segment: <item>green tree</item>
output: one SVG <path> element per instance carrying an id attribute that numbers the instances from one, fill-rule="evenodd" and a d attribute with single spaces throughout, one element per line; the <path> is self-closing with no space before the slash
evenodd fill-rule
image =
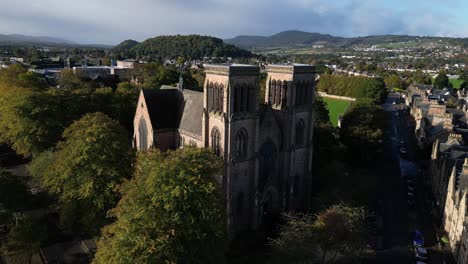
<path id="1" fill-rule="evenodd" d="M 435 88 L 439 89 L 443 89 L 444 88 L 449 87 L 449 79 L 445 72 L 443 71 L 441 72 L 440 72 L 438 76 L 434 79 L 434 84 L 433 84 Z"/>
<path id="2" fill-rule="evenodd" d="M 384 78 L 384 81 L 388 89 L 398 88 L 400 89 L 404 89 L 405 87 L 404 83 L 398 75 L 394 74 Z"/>
<path id="3" fill-rule="evenodd" d="M 361 164 L 365 164 L 375 158 L 376 153 L 381 153 L 383 146 L 383 137 L 385 114 L 384 110 L 369 99 L 359 99 L 351 105 L 351 106 L 342 118 L 340 133 L 340 137 L 343 143 L 348 149 L 348 153 L 352 160 Z"/>
<path id="4" fill-rule="evenodd" d="M 223 258 L 225 246 L 225 212 L 221 202 L 221 189 L 219 185 L 219 176 L 221 172 L 221 161 L 207 150 L 190 148 L 180 149 L 163 153 L 156 150 L 138 153 L 134 177 L 122 186 L 122 198 L 115 209 L 110 211 L 111 215 L 117 218 L 116 222 L 104 228 L 102 237 L 98 242 L 98 249 L 93 263 L 223 263 Z"/>
<path id="5" fill-rule="evenodd" d="M 64 131 L 63 136 L 64 141 L 60 142 L 54 152 L 45 152 L 33 160 L 30 166 L 30 171 L 50 193 L 57 196 L 61 221 L 65 227 L 95 235 L 106 222 L 106 212 L 116 204 L 118 196 L 115 189 L 125 178 L 129 177 L 131 169 L 131 149 L 126 132 L 118 123 L 101 113 L 86 114 L 81 120 L 76 121 Z"/>
<path id="6" fill-rule="evenodd" d="M 76 89 L 81 88 L 85 85 L 81 78 L 70 69 L 64 69 L 61 73 L 58 82 L 59 86 L 64 89 Z"/>
<path id="7" fill-rule="evenodd" d="M 0 250 L 0 254 L 3 255 L 8 256 L 10 260 L 13 260 L 13 263 L 32 263 L 32 258 L 34 254 L 39 253 L 41 242 L 45 236 L 43 231 L 40 226 L 28 217 L 22 217 L 16 220 L 14 224 L 11 226 L 9 231 L 6 236 L 5 242 L 1 244 Z"/>
<path id="8" fill-rule="evenodd" d="M 460 79 L 465 80 L 463 81 L 468 82 L 468 70 L 463 70 L 465 71 L 462 71 L 460 75 Z"/>
<path id="9" fill-rule="evenodd" d="M 32 196 L 28 189 L 26 184 L 22 178 L 13 175 L 0 167 L 0 208 L 13 212 L 16 212 L 26 210 L 29 206 L 32 200 Z"/>
<path id="10" fill-rule="evenodd" d="M 331 206 L 331 207 L 313 217 L 309 215 L 286 215 L 286 222 L 280 229 L 279 238 L 272 240 L 271 244 L 280 257 L 284 258 L 286 263 L 313 263 L 317 262 L 322 264 L 335 262 L 338 257 L 348 259 L 361 256 L 367 245 L 367 231 L 366 220 L 370 215 L 366 209 L 362 207 L 354 207 L 344 204 Z"/>

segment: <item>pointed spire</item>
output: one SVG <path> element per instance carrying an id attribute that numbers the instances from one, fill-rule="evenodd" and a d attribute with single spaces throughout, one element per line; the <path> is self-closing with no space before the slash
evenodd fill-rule
<path id="1" fill-rule="evenodd" d="M 178 86 L 177 86 L 180 91 L 183 91 L 183 80 L 182 73 L 180 73 L 179 79 Z"/>

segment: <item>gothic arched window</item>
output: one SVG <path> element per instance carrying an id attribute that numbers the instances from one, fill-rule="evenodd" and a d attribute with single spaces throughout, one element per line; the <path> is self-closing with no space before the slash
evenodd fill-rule
<path id="1" fill-rule="evenodd" d="M 139 148 L 140 150 L 144 150 L 148 149 L 148 131 L 146 123 L 144 119 L 145 118 L 141 118 L 139 122 L 139 128 L 138 126 L 139 136 Z"/>
<path id="2" fill-rule="evenodd" d="M 279 105 L 281 102 L 281 97 L 282 83 L 283 82 L 279 81 L 276 83 L 275 96 L 275 102 L 273 102 L 277 105 Z"/>
<path id="3" fill-rule="evenodd" d="M 218 107 L 217 111 L 219 112 L 223 112 L 224 100 L 224 88 L 222 84 L 217 84 L 218 96 L 217 98 L 218 102 Z"/>
<path id="4" fill-rule="evenodd" d="M 212 82 L 208 83 L 208 107 L 209 111 L 213 111 L 214 109 L 214 86 Z"/>
<path id="5" fill-rule="evenodd" d="M 287 81 L 283 81 L 282 92 L 282 102 L 280 102 L 284 105 L 287 105 L 287 97 L 288 87 L 288 83 Z"/>
<path id="6" fill-rule="evenodd" d="M 220 144 L 220 140 L 221 136 L 219 131 L 215 126 L 212 130 L 211 135 L 211 147 L 214 152 L 217 156 L 220 156 L 221 152 Z"/>
<path id="7" fill-rule="evenodd" d="M 240 86 L 236 86 L 234 90 L 234 112 L 240 112 L 241 106 L 241 88 Z"/>
<path id="8" fill-rule="evenodd" d="M 304 144 L 304 133 L 305 127 L 304 122 L 301 118 L 296 124 L 296 128 L 295 143 L 299 146 Z"/>
<path id="9" fill-rule="evenodd" d="M 245 158 L 247 157 L 248 145 L 248 135 L 246 130 L 244 129 L 240 129 L 242 130 L 239 130 L 236 136 L 235 145 L 235 153 L 236 157 L 241 158 Z"/>
<path id="10" fill-rule="evenodd" d="M 276 93 L 275 89 L 276 91 L 276 80 L 272 80 L 274 81 L 271 81 L 269 91 L 270 103 L 273 104 L 274 104 L 275 100 Z"/>

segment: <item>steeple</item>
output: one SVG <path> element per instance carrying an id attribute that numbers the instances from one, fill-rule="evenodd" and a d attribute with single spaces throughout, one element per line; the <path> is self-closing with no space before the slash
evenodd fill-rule
<path id="1" fill-rule="evenodd" d="M 179 81 L 177 86 L 180 91 L 183 91 L 183 80 L 182 73 L 180 73 Z"/>

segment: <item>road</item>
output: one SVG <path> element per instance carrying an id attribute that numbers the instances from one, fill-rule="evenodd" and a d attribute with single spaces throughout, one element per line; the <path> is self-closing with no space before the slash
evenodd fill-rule
<path id="1" fill-rule="evenodd" d="M 444 254 L 438 247 L 435 226 L 426 204 L 425 193 L 423 187 L 417 144 L 413 129 L 407 126 L 412 117 L 408 115 L 404 104 L 399 104 L 399 96 L 394 93 L 390 93 L 383 107 L 389 116 L 385 146 L 385 162 L 379 184 L 380 201 L 377 215 L 381 215 L 381 249 L 377 253 L 377 263 L 415 263 L 412 252 L 412 234 L 416 228 L 424 233 L 425 245 L 428 249 L 429 259 L 427 263 L 454 263 L 450 257 L 444 260 Z M 415 183 L 415 192 L 416 197 L 414 206 L 408 205 L 408 193 L 407 178 Z M 407 153 L 400 153 L 401 144 L 406 147 Z M 397 104 L 393 104 L 395 100 Z"/>

